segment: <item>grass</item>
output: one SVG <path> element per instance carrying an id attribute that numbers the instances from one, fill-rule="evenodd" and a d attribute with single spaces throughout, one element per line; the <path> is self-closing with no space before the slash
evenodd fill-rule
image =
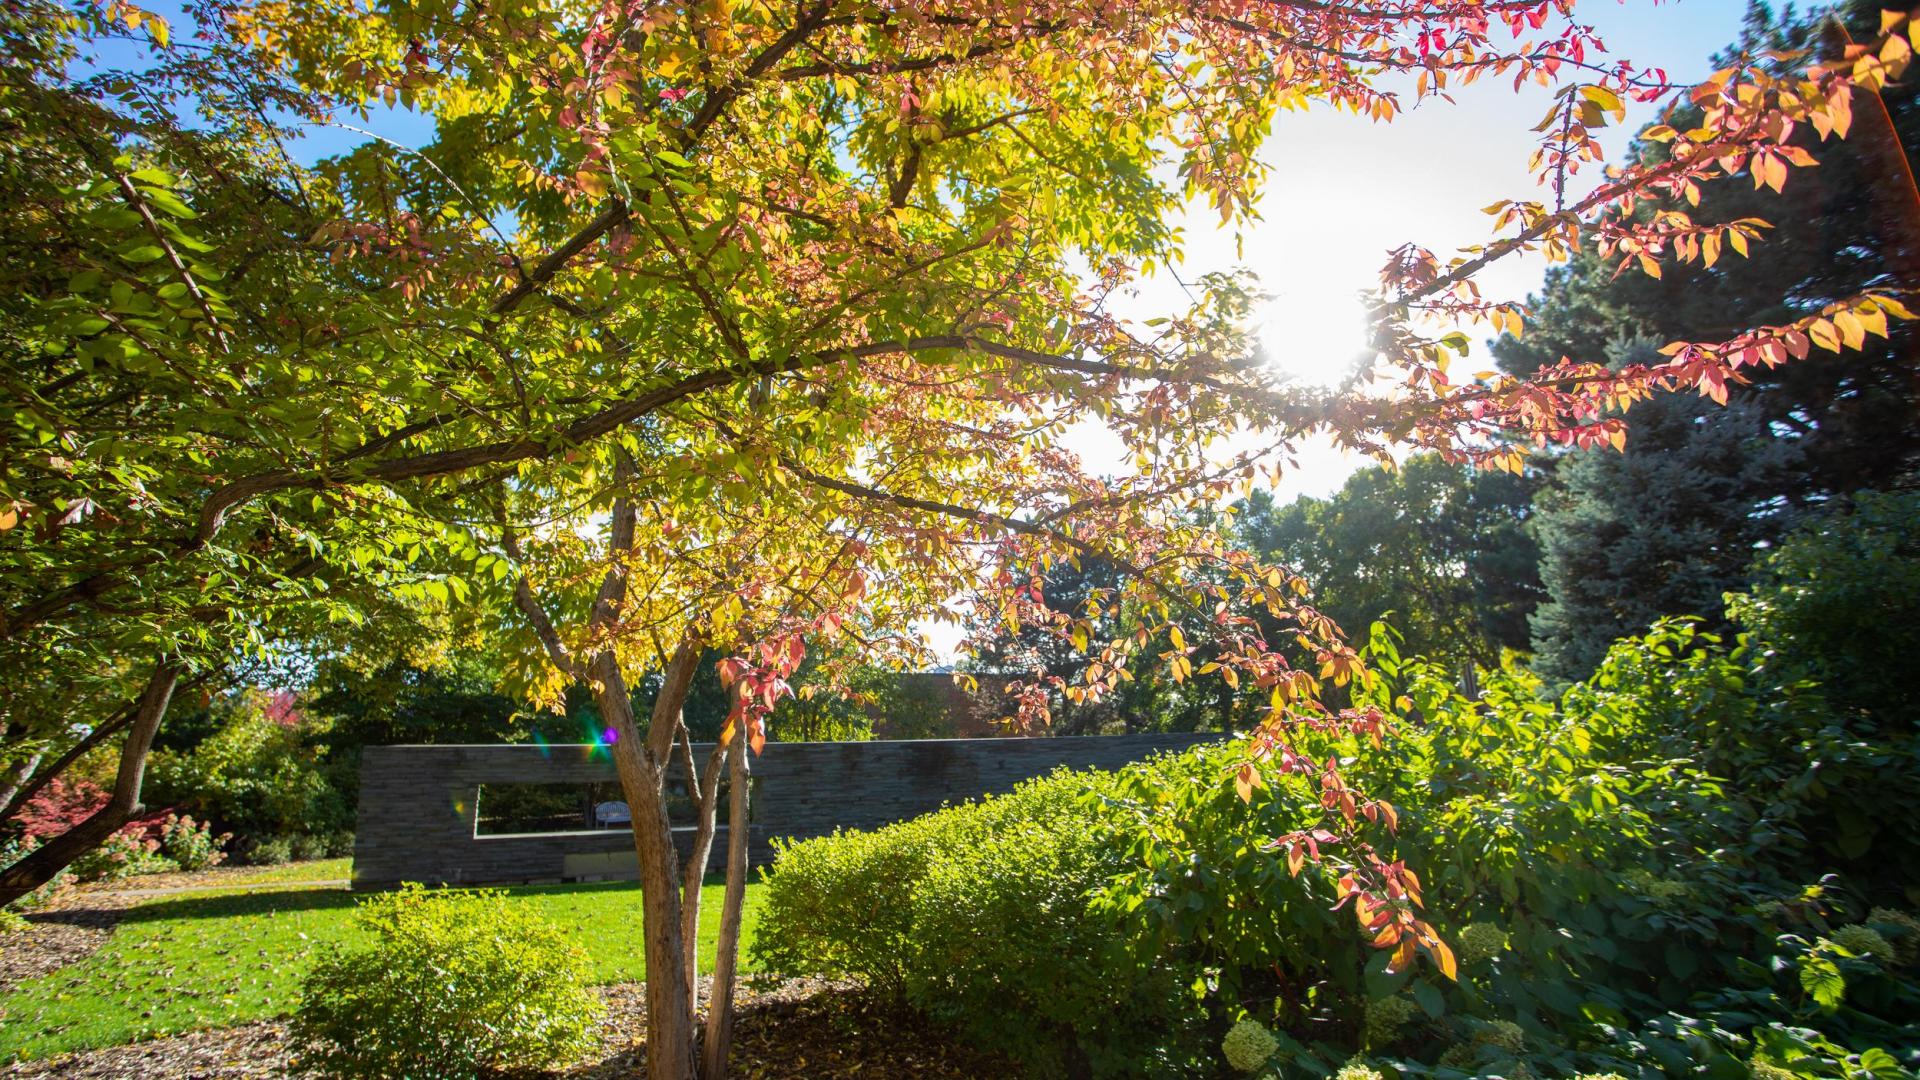
<path id="1" fill-rule="evenodd" d="M 329 859 L 286 863 L 281 865 L 261 867 L 225 877 L 219 882 L 220 886 L 254 885 L 287 882 L 304 882 L 348 880 L 351 876 L 351 857 L 340 857 Z"/>
<path id="2" fill-rule="evenodd" d="M 154 901 L 132 909 L 102 949 L 74 966 L 25 982 L 0 997 L 0 1061 L 44 1058 L 75 1050 L 117 1045 L 170 1034 L 287 1015 L 296 1002 L 300 982 L 319 949 L 360 939 L 352 918 L 355 898 L 340 890 L 296 889 L 202 894 Z M 573 934 L 590 955 L 595 982 L 608 983 L 644 979 L 640 892 L 631 882 L 515 888 L 506 890 Z M 702 971 L 711 970 L 722 892 L 721 886 L 709 883 L 703 891 L 701 936 Z M 757 887 L 749 885 L 743 941 L 750 940 L 755 922 Z"/>

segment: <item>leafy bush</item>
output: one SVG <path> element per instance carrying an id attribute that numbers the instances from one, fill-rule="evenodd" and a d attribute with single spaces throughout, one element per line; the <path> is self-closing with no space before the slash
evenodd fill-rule
<path id="1" fill-rule="evenodd" d="M 179 866 L 160 852 L 160 841 L 146 834 L 151 830 L 135 825 L 112 834 L 106 842 L 76 858 L 68 868 L 81 882 L 101 881 L 110 882 L 144 874 L 171 872 Z"/>
<path id="2" fill-rule="evenodd" d="M 108 802 L 108 793 L 90 780 L 56 776 L 21 807 L 15 818 L 20 836 L 27 841 L 35 842 L 64 833 L 90 816 Z"/>
<path id="3" fill-rule="evenodd" d="M 792 974 L 855 974 L 999 1051 L 1024 1058 L 1038 1075 L 1054 1075 L 1085 1066 L 1100 1075 L 1163 1071 L 1155 1062 L 1190 1018 L 1180 999 L 1192 995 L 1171 973 L 1139 964 L 1122 945 L 1117 922 L 1090 903 L 1092 891 L 1113 874 L 1117 849 L 1089 812 L 1089 800 L 1107 796 L 1111 778 L 1064 770 L 1001 795 L 872 832 L 852 831 L 782 846 L 763 895 L 762 926 L 751 947 L 762 966 Z"/>
<path id="4" fill-rule="evenodd" d="M 151 768 L 150 795 L 157 804 L 174 806 L 246 838 L 324 834 L 351 828 L 353 811 L 334 769 L 324 759 L 314 743 L 325 724 L 308 719 L 277 698 L 252 691 L 221 704 L 211 734 L 189 748 L 156 753 Z"/>
<path id="5" fill-rule="evenodd" d="M 291 1029 L 303 1065 L 329 1076 L 346 1077 L 469 1080 L 479 1072 L 544 1067 L 581 1054 L 601 1005 L 587 985 L 587 955 L 558 928 L 497 891 L 430 891 L 413 884 L 361 904 L 355 920 L 372 940 L 357 947 L 337 947 L 317 963 L 305 981 Z"/>
<path id="6" fill-rule="evenodd" d="M 271 836 L 256 840 L 246 849 L 245 856 L 247 862 L 253 865 L 270 866 L 285 864 L 294 859 L 294 838 L 290 836 Z"/>
<path id="7" fill-rule="evenodd" d="M 1907 674 L 1912 657 L 1920 650 L 1920 493 L 1858 493 L 1847 510 L 1808 522 L 1755 565 L 1755 582 L 1746 595 L 1734 598 L 1732 610 L 1739 622 L 1779 652 L 1776 661 L 1794 665 L 1822 683 L 1827 693 L 1842 709 L 1862 711 L 1911 732 L 1920 704 L 1920 688 Z"/>
<path id="8" fill-rule="evenodd" d="M 230 834 L 214 835 L 211 824 L 196 821 L 193 817 L 169 813 L 160 825 L 160 850 L 182 870 L 195 871 L 207 869 L 217 865 L 226 858 L 222 846 L 231 839 Z"/>

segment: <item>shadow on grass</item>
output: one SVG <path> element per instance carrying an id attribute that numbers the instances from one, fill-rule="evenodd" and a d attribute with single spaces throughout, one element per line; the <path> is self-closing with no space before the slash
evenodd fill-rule
<path id="1" fill-rule="evenodd" d="M 342 889 L 295 888 L 284 890 L 252 890 L 241 892 L 199 894 L 153 899 L 127 910 L 122 917 L 123 924 L 196 919 L 221 919 L 239 916 L 351 908 L 358 898 Z"/>
<path id="2" fill-rule="evenodd" d="M 284 889 L 252 889 L 155 898 L 128 909 L 111 912 L 120 923 L 131 924 L 148 922 L 230 918 L 240 916 L 347 909 L 377 894 L 332 888 L 291 887 Z M 594 882 L 550 885 L 500 887 L 500 891 L 514 897 L 567 897 L 638 891 L 638 882 Z M 36 915 L 38 921 L 79 921 L 99 915 L 104 910 L 78 907 Z"/>

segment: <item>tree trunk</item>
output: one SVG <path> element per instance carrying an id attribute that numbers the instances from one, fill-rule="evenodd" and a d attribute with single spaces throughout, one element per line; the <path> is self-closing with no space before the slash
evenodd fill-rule
<path id="1" fill-rule="evenodd" d="M 642 890 L 644 951 L 646 970 L 648 1073 L 650 1080 L 697 1080 L 695 1023 L 685 957 L 694 946 L 681 935 L 681 874 L 668 813 L 666 786 L 674 730 L 665 730 L 664 753 L 652 753 L 639 737 L 628 689 L 614 653 L 606 650 L 596 655 L 587 670 L 604 718 L 615 733 L 611 752 L 629 809 Z M 672 663 L 654 708 L 652 741 L 660 743 L 660 726 L 679 716 L 698 651 L 691 658 Z"/>
<path id="2" fill-rule="evenodd" d="M 696 831 L 682 874 L 682 940 L 687 943 L 685 966 L 690 1009 L 695 1016 L 699 1008 L 699 991 L 697 979 L 699 924 L 702 905 L 702 888 L 716 828 L 718 787 L 722 778 L 724 748 L 717 746 L 710 755 L 704 783 L 696 771 L 690 745 L 685 742 L 685 732 L 682 728 L 683 766 L 687 772 L 689 791 L 694 797 L 697 812 Z"/>
<path id="3" fill-rule="evenodd" d="M 38 771 L 10 799 L 0 798 L 0 825 L 12 819 L 21 808 L 53 780 L 64 774 L 75 762 L 102 743 L 124 729 L 135 717 L 141 698 L 119 705 L 112 714 L 47 767 Z M 202 686 L 226 668 L 224 664 L 206 670 L 178 683 L 174 692 L 178 694 Z"/>
<path id="4" fill-rule="evenodd" d="M 180 667 L 171 659 L 159 660 L 137 703 L 121 755 L 115 786 L 107 804 L 83 821 L 0 872 L 0 907 L 6 906 L 52 880 L 76 858 L 96 848 L 138 813 L 145 766 L 153 741 L 179 679 Z"/>
<path id="5" fill-rule="evenodd" d="M 729 750 L 729 828 L 726 883 L 705 1032 L 703 1080 L 725 1080 L 734 1018 L 734 999 L 748 862 L 750 777 L 746 731 L 737 730 Z"/>
<path id="6" fill-rule="evenodd" d="M 43 757 L 43 752 L 37 751 L 28 757 L 0 789 L 0 822 L 4 822 L 12 816 L 12 811 L 17 802 L 24 803 L 27 799 L 18 797 L 23 787 L 33 776 Z"/>

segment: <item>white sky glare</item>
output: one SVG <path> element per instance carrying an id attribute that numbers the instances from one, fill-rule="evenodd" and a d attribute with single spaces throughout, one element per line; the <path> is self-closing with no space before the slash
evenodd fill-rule
<path id="1" fill-rule="evenodd" d="M 1190 282 L 1203 273 L 1243 266 L 1253 271 L 1270 298 L 1257 314 L 1258 330 L 1270 361 L 1303 381 L 1332 382 L 1364 348 L 1364 292 L 1375 285 L 1389 250 L 1413 242 L 1445 258 L 1461 246 L 1488 241 L 1493 221 L 1481 209 L 1500 199 L 1543 199 L 1526 167 L 1539 137 L 1531 130 L 1551 104 L 1551 90 L 1531 84 L 1516 92 L 1509 77 L 1487 79 L 1455 93 L 1457 105 L 1434 99 L 1386 124 L 1326 108 L 1280 114 L 1261 157 L 1273 170 L 1257 209 L 1261 220 L 1221 228 L 1216 212 L 1198 202 L 1175 223 L 1184 231 L 1185 261 L 1144 281 L 1120 313 L 1139 320 L 1185 309 L 1188 300 L 1173 272 Z M 1710 55 L 1734 41 L 1746 9 L 1745 0 L 1685 0 L 1656 4 L 1648 0 L 1586 0 L 1575 9 L 1577 19 L 1595 26 L 1611 57 L 1631 59 L 1638 68 L 1662 67 L 1675 82 L 1695 82 L 1711 71 Z M 1329 494 L 1367 460 L 1340 454 L 1324 445 L 1303 447 L 1299 467 L 1284 476 L 1277 497 Z M 1491 266 L 1476 279 L 1488 299 L 1521 300 L 1540 285 L 1544 259 L 1515 256 Z M 1627 121 L 1602 133 L 1608 161 L 1618 161 L 1633 131 L 1653 117 L 1651 107 L 1630 103 Z M 1075 447 L 1095 470 L 1117 447 L 1097 431 L 1076 433 Z M 1476 342 L 1467 371 L 1493 367 L 1483 342 Z M 1578 181 L 1597 184 L 1601 166 L 1589 164 Z"/>

